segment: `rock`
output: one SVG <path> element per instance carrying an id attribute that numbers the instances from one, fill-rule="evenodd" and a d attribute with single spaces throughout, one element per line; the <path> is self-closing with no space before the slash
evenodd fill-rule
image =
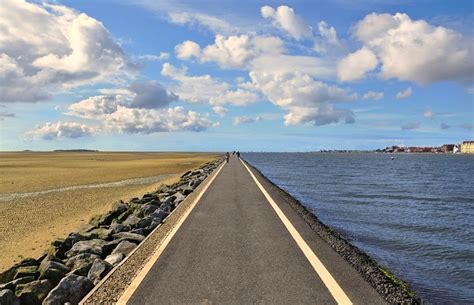
<path id="1" fill-rule="evenodd" d="M 15 275 L 13 279 L 17 279 L 23 277 L 31 276 L 35 278 L 37 278 L 39 274 L 37 266 L 21 266 L 17 268 L 16 271 Z"/>
<path id="2" fill-rule="evenodd" d="M 173 202 L 174 205 L 176 206 L 180 203 L 185 199 L 185 195 L 187 195 L 193 191 L 190 187 L 189 189 L 190 191 L 188 193 L 184 192 L 183 191 L 184 195 L 180 193 L 179 192 L 174 195 L 176 197 L 174 201 Z"/>
<path id="3" fill-rule="evenodd" d="M 117 220 L 121 222 L 125 221 L 133 211 L 134 210 L 130 209 L 128 210 L 127 210 L 121 214 L 117 217 Z"/>
<path id="4" fill-rule="evenodd" d="M 20 301 L 19 300 L 14 293 L 14 292 L 8 289 L 4 289 L 0 290 L 0 304 L 3 305 L 20 305 Z"/>
<path id="5" fill-rule="evenodd" d="M 138 243 L 139 243 L 145 239 L 146 238 L 142 235 L 128 232 L 122 232 L 115 234 L 112 236 L 116 239 L 119 239 L 131 241 Z"/>
<path id="6" fill-rule="evenodd" d="M 111 234 L 115 234 L 123 231 L 124 230 L 124 226 L 122 224 L 116 223 L 114 223 L 110 226 Z"/>
<path id="7" fill-rule="evenodd" d="M 154 230 L 161 222 L 161 221 L 162 220 L 158 221 L 154 219 L 150 225 L 146 228 L 145 229 L 150 232 Z"/>
<path id="8" fill-rule="evenodd" d="M 137 228 L 132 230 L 129 232 L 131 233 L 137 234 L 145 236 L 149 234 L 148 233 L 144 228 Z"/>
<path id="9" fill-rule="evenodd" d="M 20 284 L 25 284 L 31 282 L 35 280 L 35 277 L 31 276 L 25 276 L 11 281 L 7 283 L 0 285 L 0 290 L 8 289 L 13 291 L 15 290 L 17 285 Z M 1 302 L 0 304 L 2 304 Z"/>
<path id="10" fill-rule="evenodd" d="M 82 299 L 94 286 L 91 280 L 86 277 L 70 274 L 61 280 L 57 287 L 50 291 L 46 298 L 45 298 L 42 305 L 62 305 L 66 303 L 74 304 L 78 304 Z"/>
<path id="11" fill-rule="evenodd" d="M 112 230 L 107 228 L 104 228 L 100 227 L 102 228 L 97 228 L 89 232 L 94 235 L 93 239 L 94 238 L 98 238 L 99 239 L 106 240 L 110 239 L 111 233 L 112 235 Z"/>
<path id="12" fill-rule="evenodd" d="M 126 256 L 122 253 L 115 253 L 117 254 L 112 254 L 106 257 L 105 260 L 105 261 L 114 266 L 118 265 L 125 257 Z"/>
<path id="13" fill-rule="evenodd" d="M 148 227 L 151 223 L 153 221 L 153 217 L 151 217 L 147 216 L 147 217 L 141 219 L 136 225 L 137 228 L 143 228 L 141 229 Z"/>
<path id="14" fill-rule="evenodd" d="M 182 186 L 181 189 L 181 190 L 184 195 L 188 195 L 189 194 L 193 191 L 193 187 L 192 187 L 188 185 L 184 185 L 186 186 Z"/>
<path id="15" fill-rule="evenodd" d="M 140 220 L 140 218 L 132 214 L 133 215 L 128 216 L 126 220 L 123 223 L 124 226 L 134 227 Z"/>
<path id="16" fill-rule="evenodd" d="M 112 211 L 116 213 L 117 216 L 126 211 L 127 210 L 127 206 L 124 202 L 120 200 L 121 201 L 115 202 L 112 208 L 113 209 Z"/>
<path id="17" fill-rule="evenodd" d="M 137 215 L 142 216 L 140 217 L 147 216 L 155 211 L 158 208 L 154 205 L 145 204 L 141 206 L 136 212 L 138 212 Z"/>
<path id="18" fill-rule="evenodd" d="M 16 264 L 10 268 L 1 273 L 0 274 L 0 284 L 6 283 L 9 282 L 13 280 L 17 272 L 19 267 L 32 266 L 38 266 L 39 264 L 40 263 L 36 260 L 32 258 L 27 258 Z"/>
<path id="19" fill-rule="evenodd" d="M 169 214 L 165 212 L 165 211 L 160 208 L 151 214 L 150 215 L 155 221 L 159 221 L 160 222 Z"/>
<path id="20" fill-rule="evenodd" d="M 120 253 L 126 256 L 136 247 L 136 244 L 130 242 L 126 240 L 121 242 L 120 243 L 120 244 L 115 248 L 111 254 L 116 254 Z"/>
<path id="21" fill-rule="evenodd" d="M 153 198 L 153 199 L 145 203 L 145 205 L 149 205 L 157 207 L 159 207 L 161 204 L 160 200 L 157 198 Z"/>
<path id="22" fill-rule="evenodd" d="M 17 286 L 15 294 L 19 299 L 21 304 L 30 305 L 41 305 L 42 302 L 53 287 L 53 286 L 49 280 L 38 280 L 26 284 L 22 284 Z"/>
<path id="23" fill-rule="evenodd" d="M 98 239 L 93 239 L 95 240 L 80 241 L 74 244 L 70 250 L 66 252 L 66 256 L 68 257 L 72 257 L 82 253 L 88 253 L 95 254 L 101 256 L 102 254 L 102 246 L 104 243 L 103 241 Z"/>
<path id="24" fill-rule="evenodd" d="M 172 204 L 176 198 L 176 196 L 174 195 L 170 195 L 172 196 L 169 196 L 165 198 L 164 197 L 163 205 L 168 205 L 168 206 Z"/>
<path id="25" fill-rule="evenodd" d="M 84 253 L 78 255 L 71 258 L 67 261 L 66 266 L 71 269 L 74 274 L 83 275 L 87 275 L 87 274 L 96 258 L 101 258 L 97 255 L 88 253 Z"/>
<path id="26" fill-rule="evenodd" d="M 109 263 L 105 261 L 100 259 L 96 259 L 88 273 L 88 278 L 92 281 L 94 285 L 97 285 L 103 277 L 104 276 L 112 269 L 112 265 Z"/>
<path id="27" fill-rule="evenodd" d="M 39 268 L 39 271 L 40 273 L 45 271 L 49 269 L 55 269 L 65 273 L 69 272 L 69 268 L 65 265 L 61 263 L 53 261 L 43 260 Z"/>
<path id="28" fill-rule="evenodd" d="M 45 280 L 45 279 L 49 280 L 52 284 L 54 286 L 58 284 L 61 279 L 65 276 L 65 273 L 59 270 L 53 268 L 45 270 L 43 273 L 40 274 L 39 279 L 40 280 Z"/>

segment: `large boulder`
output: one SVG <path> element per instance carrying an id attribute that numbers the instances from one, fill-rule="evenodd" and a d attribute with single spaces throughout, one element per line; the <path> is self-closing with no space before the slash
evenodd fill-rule
<path id="1" fill-rule="evenodd" d="M 166 212 L 160 208 L 151 214 L 149 215 L 156 221 L 157 221 L 161 222 L 169 213 Z"/>
<path id="2" fill-rule="evenodd" d="M 126 256 L 136 247 L 136 244 L 133 243 L 126 240 L 124 240 L 115 248 L 111 254 L 116 254 L 120 253 Z"/>
<path id="3" fill-rule="evenodd" d="M 106 257 L 105 260 L 108 263 L 114 266 L 118 265 L 125 257 L 126 256 L 122 253 L 115 253 L 117 254 L 112 254 Z"/>
<path id="4" fill-rule="evenodd" d="M 64 277 L 67 272 L 69 272 L 69 268 L 63 264 L 58 262 L 44 260 L 41 264 L 39 268 L 40 274 L 39 278 L 40 280 L 44 279 L 48 279 L 53 285 L 57 285 L 62 278 Z"/>
<path id="5" fill-rule="evenodd" d="M 20 301 L 16 296 L 13 291 L 12 291 L 8 289 L 4 289 L 0 290 L 0 304 L 3 305 L 20 305 Z"/>
<path id="6" fill-rule="evenodd" d="M 52 290 L 49 293 L 43 302 L 43 305 L 62 305 L 66 303 L 74 304 L 78 304 L 82 299 L 94 286 L 91 280 L 86 277 L 70 274 L 61 280 L 59 284 Z"/>
<path id="7" fill-rule="evenodd" d="M 112 265 L 105 261 L 100 259 L 96 259 L 88 273 L 88 278 L 92 281 L 94 285 L 97 285 L 104 276 L 112 269 Z"/>
<path id="8" fill-rule="evenodd" d="M 142 229 L 147 227 L 152 223 L 153 219 L 153 217 L 148 216 L 143 218 L 137 223 L 136 228 L 142 228 Z"/>
<path id="9" fill-rule="evenodd" d="M 29 283 L 23 284 L 18 285 L 15 293 L 19 300 L 22 305 L 41 305 L 42 302 L 53 287 L 52 283 L 48 280 L 38 280 Z"/>
<path id="10" fill-rule="evenodd" d="M 118 223 L 112 223 L 114 224 L 110 225 L 111 234 L 115 234 L 123 231 L 124 230 L 124 226 L 122 224 Z"/>
<path id="11" fill-rule="evenodd" d="M 133 215 L 128 216 L 126 220 L 122 223 L 125 226 L 132 227 L 136 226 L 136 225 L 140 220 L 140 218 L 135 215 L 131 214 Z"/>
<path id="12" fill-rule="evenodd" d="M 72 270 L 74 274 L 86 276 L 88 272 L 92 266 L 93 262 L 98 258 L 101 258 L 97 255 L 88 253 L 85 253 L 72 257 L 67 261 L 66 266 Z"/>
<path id="13" fill-rule="evenodd" d="M 11 281 L 14 280 L 16 273 L 17 275 L 18 268 L 22 267 L 33 266 L 39 266 L 39 262 L 37 260 L 30 258 L 21 261 L 20 263 L 16 264 L 10 268 L 0 273 L 0 284 L 6 283 Z"/>
<path id="14" fill-rule="evenodd" d="M 16 269 L 16 272 L 13 279 L 17 279 L 23 277 L 31 276 L 36 278 L 39 274 L 38 267 L 36 266 L 21 266 Z"/>
<path id="15" fill-rule="evenodd" d="M 119 232 L 121 233 L 114 234 L 113 237 L 115 239 L 119 239 L 131 241 L 137 243 L 138 243 L 142 242 L 145 238 L 145 236 L 138 234 L 127 232 Z"/>
<path id="16" fill-rule="evenodd" d="M 192 188 L 191 191 L 187 192 L 184 192 L 183 190 L 183 194 L 179 192 L 174 195 L 176 197 L 174 201 L 173 202 L 174 205 L 176 206 L 183 201 L 187 197 L 184 195 L 187 195 L 192 192 Z M 189 190 L 188 188 L 187 190 Z"/>
<path id="17" fill-rule="evenodd" d="M 144 204 L 136 211 L 137 215 L 141 217 L 146 216 L 147 216 L 155 211 L 158 207 L 154 205 Z"/>
<path id="18" fill-rule="evenodd" d="M 70 250 L 66 252 L 66 257 L 71 257 L 84 253 L 97 254 L 95 255 L 101 256 L 102 254 L 102 246 L 104 243 L 104 241 L 97 239 L 92 240 L 80 241 L 74 244 Z"/>

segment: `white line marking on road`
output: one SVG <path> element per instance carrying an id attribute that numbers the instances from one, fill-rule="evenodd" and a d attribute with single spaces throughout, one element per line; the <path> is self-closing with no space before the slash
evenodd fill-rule
<path id="1" fill-rule="evenodd" d="M 141 283 L 151 269 L 159 258 L 173 237 L 187 218 L 212 183 L 219 173 L 224 166 L 225 163 L 223 163 L 209 182 L 198 195 L 188 209 L 183 215 L 176 225 L 161 244 L 160 244 L 155 252 L 139 273 L 132 282 L 127 288 L 119 299 L 116 304 L 119 305 L 125 305 L 129 300 Z"/>
<path id="2" fill-rule="evenodd" d="M 348 297 L 320 260 L 308 245 L 290 221 L 264 188 L 246 164 L 241 160 L 242 163 L 248 171 L 255 182 L 285 226 L 312 266 L 338 304 L 342 304 L 347 305 L 352 303 Z"/>

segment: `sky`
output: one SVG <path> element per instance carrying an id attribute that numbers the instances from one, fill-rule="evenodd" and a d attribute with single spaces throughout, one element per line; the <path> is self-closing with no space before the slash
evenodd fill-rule
<path id="1" fill-rule="evenodd" d="M 72 149 L 78 148 L 117 151 L 313 151 L 324 149 L 375 149 L 393 145 L 412 146 L 434 146 L 474 139 L 474 5 L 472 1 L 409 0 L 387 1 L 378 0 L 276 1 L 163 1 L 157 0 L 48 1 L 0 0 L 0 151 Z"/>

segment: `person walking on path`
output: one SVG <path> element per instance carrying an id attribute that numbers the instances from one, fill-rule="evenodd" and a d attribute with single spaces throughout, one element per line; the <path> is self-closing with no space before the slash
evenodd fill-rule
<path id="1" fill-rule="evenodd" d="M 228 163 L 229 162 L 229 158 L 230 158 L 229 152 L 226 152 L 226 162 Z"/>
<path id="2" fill-rule="evenodd" d="M 240 152 L 238 150 L 237 153 L 236 153 L 239 160 L 240 160 Z"/>

